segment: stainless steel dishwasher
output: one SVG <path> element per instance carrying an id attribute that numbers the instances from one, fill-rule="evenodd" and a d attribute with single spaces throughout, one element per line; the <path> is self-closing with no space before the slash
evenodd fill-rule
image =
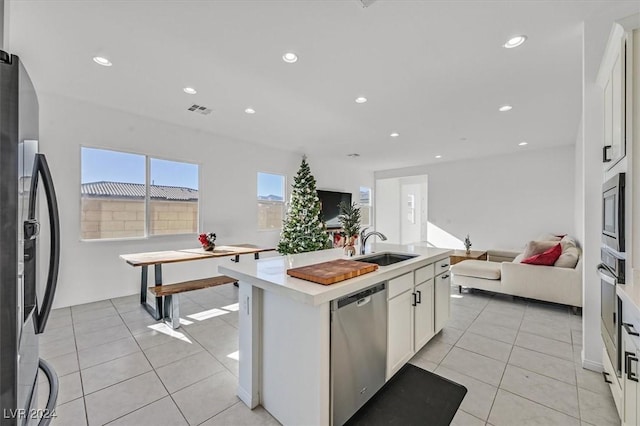
<path id="1" fill-rule="evenodd" d="M 331 386 L 333 426 L 339 426 L 343 424 L 377 392 L 385 384 L 387 340 L 387 282 L 381 283 L 331 302 Z"/>

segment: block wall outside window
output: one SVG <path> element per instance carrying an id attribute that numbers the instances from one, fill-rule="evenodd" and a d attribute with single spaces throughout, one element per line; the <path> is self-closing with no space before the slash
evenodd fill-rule
<path id="1" fill-rule="evenodd" d="M 281 229 L 285 211 L 285 205 L 284 201 L 285 195 L 285 177 L 277 174 L 263 173 L 259 172 L 257 175 L 257 190 L 258 212 L 258 230 L 264 230 Z"/>
<path id="2" fill-rule="evenodd" d="M 81 239 L 86 240 L 128 238 L 138 238 L 150 235 L 198 233 L 199 207 L 198 182 L 199 165 L 148 158 L 142 155 L 82 147 L 81 206 Z M 151 177 L 151 185 L 147 183 L 146 175 Z"/>

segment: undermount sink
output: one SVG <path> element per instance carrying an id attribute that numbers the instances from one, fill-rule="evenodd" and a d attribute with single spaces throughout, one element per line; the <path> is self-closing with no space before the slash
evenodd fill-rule
<path id="1" fill-rule="evenodd" d="M 409 260 L 418 256 L 417 254 L 391 253 L 378 253 L 354 259 L 358 261 L 376 264 L 380 266 L 386 266 L 400 262 L 404 261 Z"/>

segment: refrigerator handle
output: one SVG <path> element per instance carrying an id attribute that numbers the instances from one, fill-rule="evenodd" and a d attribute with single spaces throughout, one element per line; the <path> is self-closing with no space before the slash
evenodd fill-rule
<path id="1" fill-rule="evenodd" d="M 47 404 L 45 409 L 45 413 L 49 414 L 42 417 L 36 426 L 48 426 L 51 422 L 53 418 L 50 414 L 55 412 L 56 405 L 59 391 L 59 380 L 57 375 L 50 363 L 41 358 L 39 360 L 39 369 L 43 372 L 47 379 L 49 384 L 49 396 L 47 400 Z"/>
<path id="2" fill-rule="evenodd" d="M 43 154 L 36 154 L 34 165 L 34 169 L 33 178 L 31 184 L 31 198 L 29 204 L 29 218 L 35 218 L 35 200 L 37 192 L 38 178 L 42 175 L 42 181 L 47 201 L 50 231 L 50 255 L 48 272 L 45 292 L 42 303 L 35 315 L 36 334 L 40 334 L 44 332 L 52 306 L 56 290 L 59 267 L 60 253 L 60 229 L 58 208 L 56 196 L 53 182 L 46 158 Z"/>

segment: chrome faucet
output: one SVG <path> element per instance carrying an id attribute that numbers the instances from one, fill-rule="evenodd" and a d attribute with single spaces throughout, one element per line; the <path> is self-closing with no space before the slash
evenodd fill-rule
<path id="1" fill-rule="evenodd" d="M 387 237 L 383 234 L 379 232 L 375 231 L 370 232 L 366 234 L 366 230 L 370 227 L 366 227 L 361 230 L 360 235 L 360 254 L 364 256 L 365 252 L 366 242 L 368 238 L 374 235 L 378 236 L 382 241 L 386 241 Z"/>

